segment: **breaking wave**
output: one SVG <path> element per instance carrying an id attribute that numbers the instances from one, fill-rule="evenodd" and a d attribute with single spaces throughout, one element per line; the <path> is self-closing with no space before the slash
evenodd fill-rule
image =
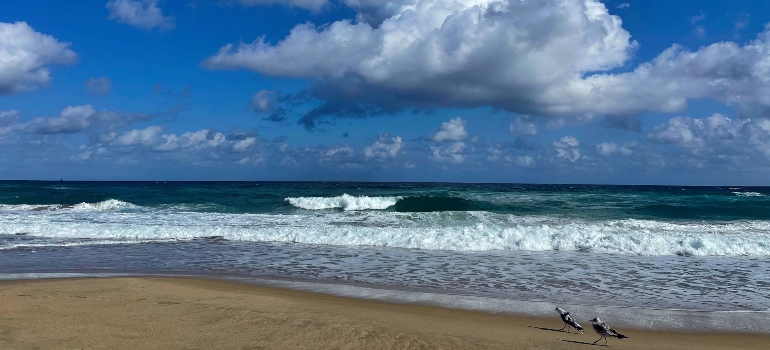
<path id="1" fill-rule="evenodd" d="M 107 200 L 94 203 L 83 203 L 77 204 L 72 208 L 76 210 L 93 211 L 106 211 L 120 209 L 133 209 L 139 207 L 134 204 L 114 199 L 109 199 Z"/>
<path id="2" fill-rule="evenodd" d="M 402 197 L 380 197 L 358 196 L 353 196 L 345 194 L 335 197 L 291 197 L 284 199 L 292 205 L 302 209 L 313 210 L 342 209 L 347 211 L 362 210 L 381 210 L 386 209 L 394 205 Z"/>
<path id="3" fill-rule="evenodd" d="M 293 206 L 301 209 L 312 210 L 342 209 L 347 211 L 366 210 L 380 210 L 391 209 L 398 212 L 428 212 L 451 211 L 465 211 L 491 209 L 492 205 L 457 197 L 435 196 L 410 196 L 406 197 L 400 196 L 383 197 L 369 196 L 353 196 L 344 194 L 336 197 L 292 197 L 284 199 Z"/>
<path id="4" fill-rule="evenodd" d="M 38 205 L 32 204 L 0 204 L 0 211 L 17 212 L 26 212 L 30 211 L 34 212 L 57 211 L 61 210 L 78 211 L 108 211 L 124 209 L 137 209 L 141 207 L 130 203 L 115 199 L 108 199 L 108 200 L 92 203 L 85 203 L 85 202 L 73 205 L 59 204 L 42 204 Z"/>
<path id="5" fill-rule="evenodd" d="M 746 197 L 764 197 L 765 195 L 761 193 L 757 192 L 731 192 L 737 196 Z"/>
<path id="6" fill-rule="evenodd" d="M 15 235 L 23 232 L 26 236 L 77 239 L 123 240 L 126 244 L 150 240 L 183 240 L 217 236 L 225 240 L 240 241 L 297 243 L 323 245 L 391 247 L 426 250 L 471 251 L 579 251 L 608 254 L 659 256 L 669 255 L 692 256 L 770 256 L 770 221 L 746 221 L 685 223 L 634 219 L 612 220 L 586 220 L 566 219 L 547 216 L 520 216 L 482 212 L 446 212 L 404 213 L 389 211 L 345 211 L 316 215 L 204 213 L 190 212 L 155 212 L 150 215 L 141 211 L 106 212 L 102 211 L 74 212 L 65 214 L 45 213 L 13 215 L 0 215 L 0 235 Z"/>

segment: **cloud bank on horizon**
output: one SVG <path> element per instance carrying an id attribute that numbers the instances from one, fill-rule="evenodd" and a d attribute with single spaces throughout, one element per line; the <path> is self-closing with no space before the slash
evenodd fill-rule
<path id="1" fill-rule="evenodd" d="M 102 35 L 90 36 L 84 27 L 36 23 L 28 15 L 40 4 L 13 4 L 0 18 L 0 165 L 0 178 L 59 178 L 46 170 L 55 167 L 72 179 L 234 179 L 375 180 L 725 184 L 768 184 L 766 173 L 770 166 L 770 16 L 759 19 L 751 1 L 729 9 L 668 7 L 668 14 L 682 21 L 649 26 L 646 19 L 662 10 L 648 3 L 583 0 L 236 0 L 227 2 L 191 1 L 182 7 L 155 0 L 111 0 L 78 15 L 100 23 Z M 675 32 L 679 41 L 663 41 Z"/>

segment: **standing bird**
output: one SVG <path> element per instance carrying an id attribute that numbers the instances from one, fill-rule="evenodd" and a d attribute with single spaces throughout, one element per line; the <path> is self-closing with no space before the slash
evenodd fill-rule
<path id="1" fill-rule="evenodd" d="M 619 339 L 629 338 L 628 337 L 619 333 L 613 329 L 607 324 L 603 322 L 597 317 L 590 320 L 596 333 L 601 337 L 592 344 L 595 344 L 603 338 L 604 338 L 606 347 L 608 346 L 607 341 L 607 337 L 615 337 Z"/>
<path id="2" fill-rule="evenodd" d="M 569 332 L 570 327 L 574 328 L 582 334 L 583 334 L 583 327 L 576 322 L 569 312 L 565 311 L 564 309 L 557 307 L 555 310 L 559 313 L 562 320 L 565 324 L 565 326 L 561 329 L 559 330 L 565 330 L 563 329 L 567 328 L 567 332 Z"/>

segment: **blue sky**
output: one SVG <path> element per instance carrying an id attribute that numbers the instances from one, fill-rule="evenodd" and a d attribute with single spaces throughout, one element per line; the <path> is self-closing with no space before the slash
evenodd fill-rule
<path id="1" fill-rule="evenodd" d="M 658 184 L 712 184 L 769 185 L 770 176 L 770 7 L 768 1 L 697 2 L 693 1 L 493 0 L 96 0 L 72 2 L 40 0 L 0 2 L 0 179 L 145 180 L 301 180 L 426 181 Z"/>

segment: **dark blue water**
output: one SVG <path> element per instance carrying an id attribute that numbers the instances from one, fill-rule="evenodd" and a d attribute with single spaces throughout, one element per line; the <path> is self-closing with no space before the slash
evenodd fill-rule
<path id="1" fill-rule="evenodd" d="M 494 184 L 417 183 L 279 182 L 28 182 L 0 181 L 0 204 L 74 205 L 81 203 L 94 203 L 115 199 L 140 206 L 156 208 L 172 205 L 187 205 L 193 210 L 228 213 L 293 213 L 301 210 L 284 199 L 291 197 L 318 197 L 331 198 L 343 195 L 375 197 L 402 197 L 395 204 L 383 210 L 399 212 L 478 211 L 503 214 L 526 215 L 545 215 L 580 218 L 672 220 L 770 220 L 770 187 L 699 187 L 651 186 L 553 185 Z M 335 209 L 343 210 L 341 205 Z"/>

